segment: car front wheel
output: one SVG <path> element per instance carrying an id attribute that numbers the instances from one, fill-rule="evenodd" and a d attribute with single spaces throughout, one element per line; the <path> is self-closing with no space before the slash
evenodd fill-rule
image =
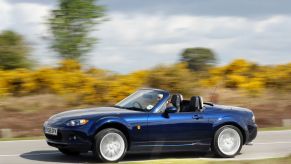
<path id="1" fill-rule="evenodd" d="M 94 155 L 98 157 L 104 162 L 117 162 L 119 161 L 125 156 L 127 148 L 127 140 L 125 136 L 122 132 L 117 129 L 111 128 L 106 128 L 108 129 L 104 129 L 97 133 L 95 137 L 95 146 L 93 151 Z"/>
<path id="2" fill-rule="evenodd" d="M 214 139 L 212 145 L 212 149 L 215 155 L 216 155 L 219 157 L 229 158 L 233 157 L 239 153 L 242 147 L 243 143 L 243 139 L 241 131 L 236 127 L 231 125 L 225 125 L 220 128 L 215 132 Z"/>

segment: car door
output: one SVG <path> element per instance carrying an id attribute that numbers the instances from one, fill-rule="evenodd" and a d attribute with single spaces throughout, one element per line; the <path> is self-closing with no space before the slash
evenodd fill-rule
<path id="1" fill-rule="evenodd" d="M 149 114 L 148 123 L 148 139 L 149 143 L 158 146 L 178 146 L 189 145 L 204 144 L 209 142 L 209 138 L 211 141 L 212 130 L 212 126 L 209 122 L 207 115 L 207 113 L 203 112 L 187 112 L 183 113 L 170 113 L 167 115 L 163 113 L 153 113 Z"/>

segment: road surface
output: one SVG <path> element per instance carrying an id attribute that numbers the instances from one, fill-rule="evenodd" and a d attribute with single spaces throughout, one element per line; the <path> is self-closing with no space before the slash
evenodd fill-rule
<path id="1" fill-rule="evenodd" d="M 75 157 L 71 157 L 65 156 L 58 152 L 57 149 L 48 146 L 44 140 L 24 140 L 20 141 L 0 141 L 0 164 L 30 164 L 53 163 L 95 163 L 97 162 L 94 157 L 92 157 L 91 153 L 83 154 L 80 156 Z M 279 131 L 259 132 L 257 137 L 252 146 L 246 145 L 242 148 L 241 154 L 231 159 L 226 160 L 243 160 L 259 159 L 279 157 L 283 157 L 291 154 L 291 130 L 287 130 L 285 131 Z M 211 156 L 211 154 L 204 156 L 198 154 L 190 153 L 168 153 L 166 154 L 144 155 L 130 155 L 126 156 L 122 163 L 130 161 L 138 161 L 158 159 L 169 158 L 184 158 L 196 160 L 198 159 L 213 160 L 224 160 L 226 159 L 218 159 Z"/>

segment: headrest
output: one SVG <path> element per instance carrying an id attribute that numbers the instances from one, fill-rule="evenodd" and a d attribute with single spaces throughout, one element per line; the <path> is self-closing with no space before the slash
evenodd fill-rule
<path id="1" fill-rule="evenodd" d="M 203 98 L 199 96 L 193 96 L 193 98 L 192 96 L 189 104 L 190 108 L 194 110 L 195 111 L 201 111 L 199 110 L 203 109 Z"/>
<path id="2" fill-rule="evenodd" d="M 172 104 L 174 102 L 180 101 L 179 102 L 183 101 L 183 96 L 180 94 L 175 94 L 173 95 L 172 95 L 171 100 Z"/>
<path id="3" fill-rule="evenodd" d="M 172 95 L 171 100 L 171 102 L 177 109 L 179 113 L 181 101 L 183 100 L 183 96 L 180 94 L 176 94 Z"/>

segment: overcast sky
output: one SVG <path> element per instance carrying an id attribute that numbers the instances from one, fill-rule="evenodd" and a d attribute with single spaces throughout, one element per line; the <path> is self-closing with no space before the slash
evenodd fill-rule
<path id="1" fill-rule="evenodd" d="M 99 43 L 94 48 L 88 55 L 87 65 L 103 68 L 122 73 L 126 73 L 141 69 L 151 68 L 159 64 L 169 64 L 178 61 L 179 55 L 184 48 L 191 47 L 207 47 L 213 49 L 218 56 L 220 65 L 225 64 L 236 58 L 244 58 L 262 64 L 274 64 L 291 62 L 291 52 L 290 48 L 291 44 L 291 0 L 173 0 L 100 0 L 99 3 L 105 5 L 107 9 L 106 13 L 109 20 L 103 23 L 96 28 L 100 29 L 92 34 L 100 39 Z M 55 52 L 49 49 L 49 44 L 46 38 L 49 36 L 48 29 L 45 23 L 51 9 L 55 8 L 57 4 L 57 0 L 0 0 L 0 31 L 8 29 L 14 30 L 25 36 L 28 43 L 30 43 L 33 49 L 33 57 L 38 61 L 40 65 L 50 65 L 56 63 Z"/>

